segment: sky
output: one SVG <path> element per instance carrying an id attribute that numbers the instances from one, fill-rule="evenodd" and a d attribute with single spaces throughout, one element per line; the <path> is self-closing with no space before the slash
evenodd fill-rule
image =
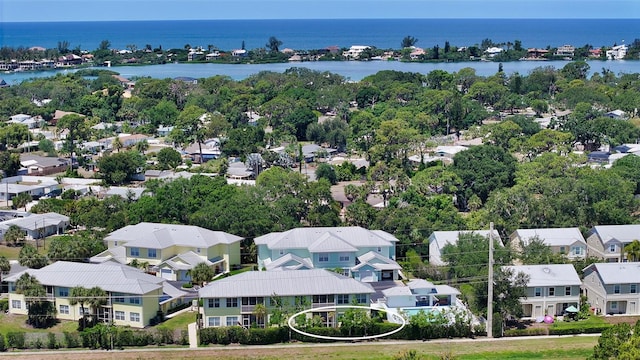
<path id="1" fill-rule="evenodd" d="M 90 21 L 147 20 L 238 19 L 332 19 L 381 18 L 640 18 L 640 0 L 0 0 L 0 22 Z"/>

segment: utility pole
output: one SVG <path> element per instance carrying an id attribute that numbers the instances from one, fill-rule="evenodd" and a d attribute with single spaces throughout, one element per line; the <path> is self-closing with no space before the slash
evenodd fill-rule
<path id="1" fill-rule="evenodd" d="M 489 250 L 488 289 L 487 311 L 487 315 L 486 328 L 488 338 L 493 338 L 492 330 L 493 320 L 493 291 L 494 283 L 493 265 L 494 261 L 493 256 L 493 230 L 494 226 L 493 222 L 490 222 L 489 239 Z"/>

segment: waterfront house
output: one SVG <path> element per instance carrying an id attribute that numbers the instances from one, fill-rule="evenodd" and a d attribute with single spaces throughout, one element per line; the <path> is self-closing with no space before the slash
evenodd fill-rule
<path id="1" fill-rule="evenodd" d="M 605 52 L 607 61 L 608 60 L 621 60 L 625 58 L 628 51 L 628 46 L 624 44 L 615 46 Z"/>
<path id="2" fill-rule="evenodd" d="M 567 58 L 573 58 L 573 57 L 575 53 L 575 47 L 571 45 L 564 45 L 557 48 L 556 51 L 555 55 L 560 57 Z"/>
<path id="3" fill-rule="evenodd" d="M 353 45 L 346 51 L 344 51 L 342 55 L 348 60 L 355 60 L 359 59 L 359 58 L 364 51 L 371 48 L 370 46 L 357 45 Z"/>
<path id="4" fill-rule="evenodd" d="M 518 229 L 513 232 L 510 237 L 510 242 L 513 248 L 519 250 L 528 245 L 532 239 L 538 238 L 544 244 L 550 247 L 554 253 L 565 255 L 570 260 L 586 258 L 586 250 L 587 248 L 586 241 L 577 227 L 573 228 L 559 228 L 537 229 Z"/>
<path id="5" fill-rule="evenodd" d="M 640 280 L 640 262 L 629 262 L 627 263 L 595 263 L 588 266 L 584 269 L 583 292 L 592 308 L 596 313 L 636 315 L 640 314 L 639 306 L 640 302 L 640 294 L 639 290 Z"/>
<path id="6" fill-rule="evenodd" d="M 242 238 L 225 232 L 208 230 L 197 226 L 153 223 L 144 222 L 134 225 L 130 225 L 110 233 L 105 238 L 108 250 L 91 258 L 91 262 L 99 262 L 119 258 L 112 255 L 123 252 L 115 248 L 124 247 L 124 263 L 128 264 L 134 261 L 141 263 L 147 263 L 150 267 L 150 271 L 155 272 L 156 276 L 175 281 L 190 281 L 189 270 L 200 262 L 204 262 L 217 272 L 229 272 L 233 266 L 240 266 L 240 243 Z"/>
<path id="7" fill-rule="evenodd" d="M 397 280 L 401 269 L 395 260 L 395 245 L 398 240 L 392 235 L 380 230 L 368 230 L 361 227 L 309 227 L 292 229 L 284 232 L 275 232 L 255 238 L 258 255 L 258 268 L 270 271 L 295 270 L 318 268 L 340 270 L 343 274 L 364 282 L 375 282 L 385 280 Z"/>
<path id="8" fill-rule="evenodd" d="M 466 231 L 436 231 L 432 233 L 428 239 L 429 243 L 429 263 L 438 266 L 447 265 L 441 258 L 443 249 L 447 244 L 456 245 L 457 242 L 460 235 L 471 233 L 480 235 L 488 238 L 490 231 L 488 230 L 470 230 Z M 502 241 L 498 232 L 495 229 L 492 234 L 493 238 L 495 244 L 503 245 Z"/>
<path id="9" fill-rule="evenodd" d="M 622 262 L 628 260 L 624 250 L 624 246 L 636 240 L 640 240 L 640 225 L 602 225 L 594 226 L 589 232 L 587 238 L 587 255 L 591 257 L 596 257 L 602 259 L 606 262 Z"/>
<path id="10" fill-rule="evenodd" d="M 270 322 L 274 310 L 294 310 L 298 311 L 340 305 L 350 305 L 354 303 L 366 306 L 370 305 L 370 297 L 375 291 L 370 285 L 331 271 L 320 269 L 268 272 L 262 271 L 249 271 L 212 282 L 199 290 L 199 296 L 202 300 L 204 327 L 233 326 L 239 325 L 247 328 L 253 326 L 263 327 Z M 338 323 L 340 314 L 345 309 L 321 310 L 310 312 L 307 317 L 318 316 L 322 319 L 325 326 L 334 326 Z M 255 309 L 261 303 L 266 311 L 262 314 Z"/>
<path id="11" fill-rule="evenodd" d="M 523 273 L 529 277 L 526 292 L 526 297 L 521 298 L 520 301 L 523 307 L 523 318 L 532 318 L 536 319 L 548 315 L 555 316 L 564 314 L 566 309 L 570 306 L 579 307 L 581 281 L 573 265 L 569 264 L 548 264 L 543 265 L 533 265 L 505 266 L 504 268 L 512 271 L 514 278 L 518 273 Z"/>
<path id="12" fill-rule="evenodd" d="M 34 277 L 45 287 L 47 300 L 55 303 L 56 319 L 77 321 L 83 317 L 81 304 L 72 305 L 69 298 L 71 291 L 74 287 L 92 288 L 97 286 L 106 292 L 103 305 L 93 308 L 89 304 L 84 305 L 85 313 L 96 315 L 98 321 L 106 323 L 137 328 L 143 328 L 155 322 L 159 311 L 165 312 L 171 308 L 181 304 L 184 300 L 185 292 L 177 289 L 161 278 L 146 274 L 139 270 L 131 267 L 112 263 L 94 264 L 60 261 L 39 269 L 28 269 L 6 278 L 9 286 L 9 314 L 15 314 L 26 315 L 28 311 L 25 295 L 16 293 L 16 283 L 22 274 L 27 273 Z"/>

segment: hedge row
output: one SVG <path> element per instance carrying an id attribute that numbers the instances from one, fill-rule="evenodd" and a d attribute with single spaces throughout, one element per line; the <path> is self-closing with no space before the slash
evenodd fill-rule
<path id="1" fill-rule="evenodd" d="M 507 337 L 534 336 L 543 335 L 549 335 L 548 328 L 543 327 L 538 328 L 515 329 L 509 329 L 504 331 L 504 336 Z"/>
<path id="2" fill-rule="evenodd" d="M 200 329 L 200 345 L 217 344 L 225 345 L 235 343 L 246 345 L 259 345 L 289 342 L 293 340 L 305 342 L 327 342 L 331 341 L 308 336 L 302 335 L 286 327 L 256 328 L 245 329 L 241 327 L 236 326 L 232 327 L 215 327 Z M 400 331 L 385 338 L 390 339 L 419 340 L 442 338 L 465 337 L 471 337 L 476 334 L 469 326 L 459 325 L 429 325 L 421 327 L 409 324 Z M 347 333 L 343 329 L 327 327 L 306 328 L 305 332 L 318 335 L 333 337 L 353 337 L 388 333 L 399 328 L 400 324 L 386 323 L 375 323 L 372 327 L 366 330 L 354 331 Z"/>
<path id="3" fill-rule="evenodd" d="M 591 325 L 585 326 L 586 325 L 564 328 L 552 328 L 554 327 L 549 328 L 549 335 L 562 335 L 583 334 L 587 334 L 600 333 L 605 330 L 611 327 L 611 324 L 599 324 L 595 325 Z"/>

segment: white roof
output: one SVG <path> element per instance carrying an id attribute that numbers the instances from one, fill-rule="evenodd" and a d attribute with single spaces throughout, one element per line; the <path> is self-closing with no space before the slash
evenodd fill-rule
<path id="1" fill-rule="evenodd" d="M 400 265 L 392 259 L 386 257 L 374 251 L 370 251 L 358 257 L 360 263 L 352 268 L 352 270 L 357 270 L 367 265 L 372 267 L 378 270 L 400 270 L 402 269 Z"/>
<path id="2" fill-rule="evenodd" d="M 604 284 L 640 283 L 640 262 L 628 262 L 626 263 L 594 263 L 585 268 L 585 273 L 589 270 L 595 269 Z"/>
<path id="3" fill-rule="evenodd" d="M 590 233 L 594 233 L 598 235 L 602 243 L 605 244 L 612 240 L 616 240 L 623 243 L 629 243 L 635 240 L 640 239 L 640 224 L 633 225 L 601 225 L 595 226 L 591 229 Z"/>
<path id="4" fill-rule="evenodd" d="M 426 289 L 435 288 L 434 284 L 426 280 L 422 279 L 413 279 L 406 285 L 411 289 Z"/>
<path id="5" fill-rule="evenodd" d="M 435 151 L 437 153 L 445 153 L 454 155 L 462 151 L 468 150 L 469 148 L 464 146 L 456 145 L 454 146 L 438 146 Z"/>
<path id="6" fill-rule="evenodd" d="M 577 242 L 579 242 L 585 245 L 587 244 L 578 227 L 572 228 L 559 228 L 537 229 L 519 229 L 514 232 L 520 240 L 526 245 L 527 245 L 532 238 L 537 237 L 549 246 L 569 246 Z"/>
<path id="7" fill-rule="evenodd" d="M 126 248 L 123 246 L 115 246 L 104 251 L 90 258 L 88 262 L 95 263 L 103 263 L 109 261 L 113 261 L 122 264 L 126 264 Z"/>
<path id="8" fill-rule="evenodd" d="M 199 296 L 203 298 L 221 297 L 230 298 L 238 297 L 269 296 L 275 295 L 282 296 L 295 296 L 325 294 L 371 294 L 375 292 L 371 285 L 360 282 L 354 279 L 336 273 L 321 269 L 312 269 L 308 270 L 284 271 L 254 271 L 246 272 L 219 280 L 213 282 L 199 290 Z"/>
<path id="9" fill-rule="evenodd" d="M 214 263 L 192 251 L 187 251 L 187 252 L 174 256 L 171 258 L 164 261 L 157 266 L 159 268 L 164 266 L 162 265 L 166 265 L 172 269 L 177 270 L 189 270 L 193 268 L 200 263 L 204 263 L 208 266 L 212 266 Z"/>
<path id="10" fill-rule="evenodd" d="M 519 273 L 522 272 L 530 276 L 528 287 L 559 286 L 581 285 L 582 283 L 573 265 L 569 264 L 546 264 L 544 265 L 531 265 L 507 266 L 503 267 L 514 271 L 514 276 Z"/>
<path id="11" fill-rule="evenodd" d="M 35 277 L 42 285 L 65 287 L 72 288 L 78 286 L 89 288 L 97 286 L 106 291 L 133 294 L 146 294 L 154 290 L 162 288 L 164 279 L 151 275 L 145 273 L 138 269 L 109 262 L 100 264 L 82 263 L 59 261 L 40 269 L 29 269 L 25 271 Z M 24 272 L 9 276 L 5 281 L 15 282 Z"/>
<path id="12" fill-rule="evenodd" d="M 105 239 L 107 241 L 121 241 L 126 242 L 126 247 L 136 247 L 160 249 L 174 246 L 182 246 L 200 248 L 208 248 L 215 245 L 222 244 L 230 244 L 238 242 L 243 239 L 238 236 L 219 231 L 213 231 L 195 226 L 170 224 L 150 223 L 143 222 L 135 225 L 130 225 L 110 233 Z"/>
<path id="13" fill-rule="evenodd" d="M 69 222 L 69 217 L 51 212 L 50 213 L 40 214 L 33 214 L 24 217 L 8 220 L 0 223 L 0 228 L 7 228 L 13 225 L 15 225 L 23 229 L 33 231 L 51 226 L 60 226 Z"/>
<path id="14" fill-rule="evenodd" d="M 442 249 L 445 245 L 449 244 L 454 245 L 457 243 L 459 235 L 471 233 L 480 235 L 488 238 L 490 231 L 488 230 L 465 230 L 463 231 L 434 231 L 431 236 L 432 241 L 437 243 L 439 249 Z M 502 245 L 502 241 L 498 232 L 494 229 L 493 234 L 494 240 Z"/>
<path id="15" fill-rule="evenodd" d="M 304 228 L 297 228 L 282 232 L 276 232 L 268 234 L 255 238 L 255 245 L 265 245 L 270 249 L 307 249 L 311 252 L 353 251 L 365 247 L 387 247 L 394 246 L 394 242 L 398 240 L 390 234 L 379 230 L 373 231 L 365 229 L 361 227 L 308 227 Z M 323 244 L 326 240 L 327 244 Z"/>
<path id="16" fill-rule="evenodd" d="M 277 269 L 284 270 L 299 270 L 304 268 L 309 269 L 313 269 L 314 267 L 313 263 L 310 258 L 303 258 L 292 253 L 288 253 L 273 261 L 267 262 L 265 260 L 265 266 L 266 270 L 273 270 Z"/>

